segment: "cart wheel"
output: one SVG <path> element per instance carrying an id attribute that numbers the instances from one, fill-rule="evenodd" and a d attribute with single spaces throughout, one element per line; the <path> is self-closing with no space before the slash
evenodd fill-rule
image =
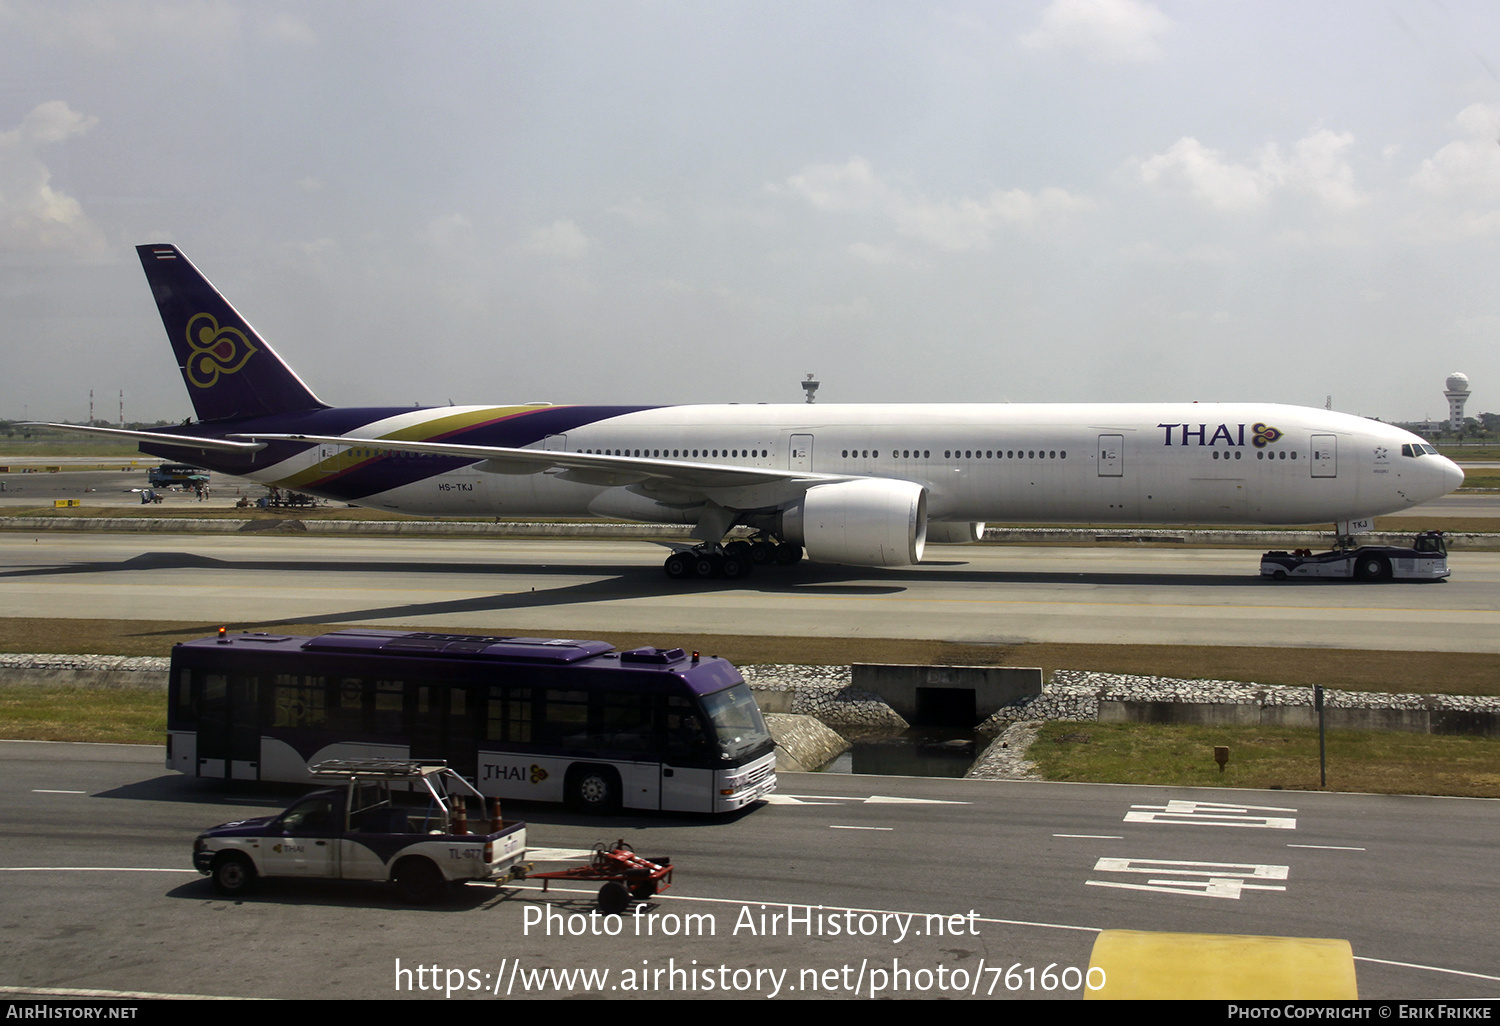
<path id="1" fill-rule="evenodd" d="M 601 887 L 598 897 L 598 908 L 604 915 L 620 915 L 629 905 L 630 896 L 625 887 L 617 882 L 611 881 L 606 883 Z"/>
<path id="2" fill-rule="evenodd" d="M 657 893 L 658 882 L 648 876 L 633 885 L 630 890 L 630 896 L 639 900 L 649 899 Z"/>

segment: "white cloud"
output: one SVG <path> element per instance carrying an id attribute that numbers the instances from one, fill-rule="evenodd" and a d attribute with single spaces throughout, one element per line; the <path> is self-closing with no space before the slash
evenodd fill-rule
<path id="1" fill-rule="evenodd" d="M 558 220 L 545 227 L 532 230 L 529 234 L 527 248 L 534 252 L 553 257 L 569 259 L 581 258 L 589 252 L 593 244 L 573 220 Z"/>
<path id="2" fill-rule="evenodd" d="M 983 198 L 962 197 L 950 200 L 931 200 L 918 195 L 909 195 L 881 179 L 864 158 L 854 158 L 842 165 L 816 165 L 788 178 L 783 186 L 772 186 L 772 192 L 799 197 L 817 209 L 835 213 L 869 212 L 890 221 L 898 233 L 945 251 L 987 250 L 1002 229 L 1057 223 L 1073 215 L 1093 209 L 1093 201 L 1051 186 L 1035 193 L 1017 189 L 994 192 Z M 864 248 L 850 251 L 861 259 L 872 260 L 881 257 L 881 248 L 863 243 Z"/>
<path id="3" fill-rule="evenodd" d="M 1423 161 L 1411 182 L 1421 190 L 1438 197 L 1479 194 L 1500 198 L 1500 106 L 1476 103 L 1462 110 L 1453 123 L 1462 137 L 1444 146 L 1432 157 Z"/>
<path id="4" fill-rule="evenodd" d="M 1040 50 L 1077 50 L 1097 61 L 1147 62 L 1155 60 L 1163 52 L 1158 38 L 1173 27 L 1174 23 L 1154 6 L 1135 0 L 1053 0 L 1036 30 L 1020 37 L 1020 42 L 1027 47 Z"/>
<path id="5" fill-rule="evenodd" d="M 1353 135 L 1322 129 L 1296 142 L 1290 155 L 1284 155 L 1275 142 L 1263 147 L 1249 163 L 1235 163 L 1192 137 L 1181 138 L 1164 152 L 1134 163 L 1141 182 L 1165 191 L 1182 193 L 1211 208 L 1232 213 L 1263 209 L 1278 191 L 1285 190 L 1309 196 L 1325 206 L 1342 212 L 1363 204 L 1367 197 L 1355 186 L 1353 170 L 1345 156 L 1353 144 Z"/>
<path id="6" fill-rule="evenodd" d="M 102 232 L 88 219 L 77 200 L 52 187 L 51 173 L 38 152 L 44 147 L 58 144 L 73 136 L 83 134 L 95 125 L 98 119 L 73 111 L 65 101 L 55 100 L 39 104 L 11 131 L 0 133 L 0 249 L 28 253 L 53 252 L 85 257 L 101 255 L 106 246 Z"/>

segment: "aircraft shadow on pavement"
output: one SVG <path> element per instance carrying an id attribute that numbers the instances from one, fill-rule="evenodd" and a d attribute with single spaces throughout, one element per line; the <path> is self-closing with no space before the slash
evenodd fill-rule
<path id="1" fill-rule="evenodd" d="M 997 585 L 1075 585 L 1092 588 L 1129 587 L 1263 588 L 1267 585 L 1258 575 L 1133 573 L 979 570 L 953 560 L 904 568 L 867 568 L 805 562 L 793 566 L 759 568 L 747 579 L 666 580 L 658 564 L 631 566 L 579 563 L 553 565 L 424 561 L 367 562 L 314 559 L 220 559 L 191 552 L 149 552 L 123 560 L 70 563 L 0 572 L 0 580 L 40 577 L 182 570 L 300 574 L 358 575 L 375 573 L 442 575 L 451 578 L 503 578 L 510 575 L 547 578 L 597 578 L 537 590 L 495 593 L 427 602 L 342 610 L 240 625 L 261 630 L 279 624 L 345 623 L 384 619 L 418 622 L 428 617 L 519 611 L 632 599 L 745 592 L 793 596 L 801 594 L 862 596 L 899 594 L 915 584 L 933 581 Z"/>

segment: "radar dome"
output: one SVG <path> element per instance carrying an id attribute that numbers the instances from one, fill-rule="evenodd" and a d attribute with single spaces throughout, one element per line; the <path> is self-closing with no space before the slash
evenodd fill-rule
<path id="1" fill-rule="evenodd" d="M 1465 374 L 1461 373 L 1454 373 L 1447 378 L 1446 385 L 1448 391 L 1459 392 L 1465 392 L 1469 391 L 1469 380 Z"/>

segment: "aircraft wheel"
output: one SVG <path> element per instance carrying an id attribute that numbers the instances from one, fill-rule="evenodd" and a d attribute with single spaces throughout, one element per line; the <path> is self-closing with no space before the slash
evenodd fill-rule
<path id="1" fill-rule="evenodd" d="M 774 543 L 766 541 L 757 541 L 750 546 L 750 558 L 753 563 L 765 565 L 775 562 L 776 558 L 777 547 Z"/>
<path id="2" fill-rule="evenodd" d="M 694 572 L 693 560 L 686 554 L 678 552 L 671 555 L 664 561 L 664 569 L 667 576 L 674 580 L 682 580 L 691 577 Z"/>
<path id="3" fill-rule="evenodd" d="M 693 571 L 696 576 L 703 579 L 719 576 L 721 572 L 722 558 L 713 554 L 705 553 L 697 556 L 693 563 Z"/>
<path id="4" fill-rule="evenodd" d="M 752 557 L 752 546 L 750 542 L 743 540 L 736 540 L 724 546 L 725 555 L 746 562 L 750 561 Z"/>
<path id="5" fill-rule="evenodd" d="M 732 555 L 726 555 L 722 561 L 722 572 L 724 577 L 730 579 L 742 579 L 749 576 L 753 564 L 747 559 Z"/>
<path id="6" fill-rule="evenodd" d="M 802 559 L 803 551 L 800 546 L 788 542 L 784 542 L 776 547 L 775 554 L 776 562 L 780 565 L 788 566 L 793 565 Z"/>

